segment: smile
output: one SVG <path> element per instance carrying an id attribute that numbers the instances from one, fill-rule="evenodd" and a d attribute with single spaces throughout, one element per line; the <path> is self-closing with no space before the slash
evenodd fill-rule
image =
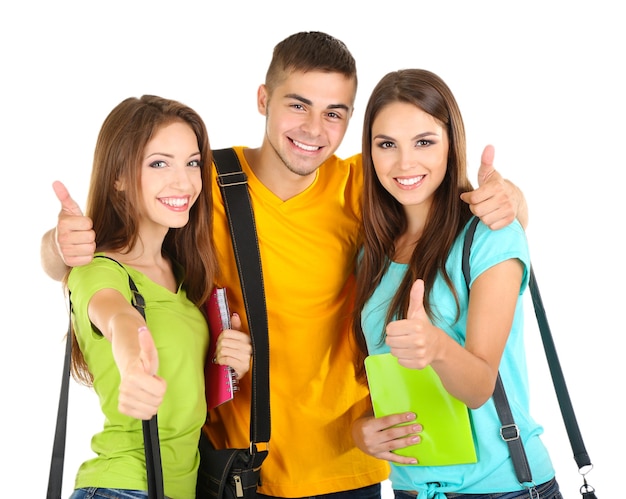
<path id="1" fill-rule="evenodd" d="M 425 176 L 426 175 L 422 175 L 420 176 L 413 177 L 407 178 L 395 178 L 396 182 L 404 186 L 411 186 L 416 184 L 420 182 Z"/>
<path id="2" fill-rule="evenodd" d="M 292 143 L 298 147 L 306 151 L 310 152 L 314 152 L 322 148 L 318 146 L 313 146 L 302 143 L 292 139 Z"/>
<path id="3" fill-rule="evenodd" d="M 175 197 L 177 198 L 159 198 L 159 201 L 164 204 L 171 207 L 178 208 L 186 206 L 188 204 L 189 200 L 190 199 L 186 197 L 184 198 Z"/>

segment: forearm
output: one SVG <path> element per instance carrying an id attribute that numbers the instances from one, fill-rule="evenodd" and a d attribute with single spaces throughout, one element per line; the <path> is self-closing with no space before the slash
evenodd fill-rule
<path id="1" fill-rule="evenodd" d="M 46 232 L 42 237 L 40 250 L 41 256 L 41 264 L 44 271 L 48 276 L 57 281 L 61 281 L 64 277 L 69 269 L 69 267 L 65 264 L 58 251 L 55 239 L 55 227 Z"/>
<path id="2" fill-rule="evenodd" d="M 432 362 L 432 366 L 435 370 L 447 392 L 463 402 L 469 407 L 474 409 L 483 405 L 492 395 L 497 373 L 497 367 L 495 374 L 488 362 L 469 351 L 449 336 L 450 340 L 442 356 Z"/>
<path id="3" fill-rule="evenodd" d="M 110 342 L 111 340 L 113 357 L 121 375 L 133 369 L 137 364 L 140 354 L 140 350 L 138 338 L 138 330 L 141 325 L 135 325 L 132 320 L 128 322 L 130 323 L 123 327 L 119 324 L 114 331 L 108 333 L 108 338 Z"/>

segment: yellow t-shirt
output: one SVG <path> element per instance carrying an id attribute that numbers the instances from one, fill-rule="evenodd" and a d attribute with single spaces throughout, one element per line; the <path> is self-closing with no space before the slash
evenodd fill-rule
<path id="1" fill-rule="evenodd" d="M 282 201 L 264 186 L 253 174 L 243 155 L 243 147 L 235 147 L 243 170 L 247 174 L 250 194 L 254 210 L 261 256 L 269 324 L 271 432 L 269 454 L 262 467 L 260 493 L 283 497 L 299 497 L 324 494 L 359 488 L 377 483 L 387 478 L 389 470 L 387 463 L 364 454 L 354 446 L 350 429 L 353 422 L 369 408 L 369 395 L 366 387 L 356 382 L 353 364 L 354 346 L 349 326 L 354 287 L 354 274 L 357 251 L 361 242 L 360 198 L 362 190 L 362 168 L 360 155 L 343 160 L 334 156 L 318 169 L 316 179 L 308 189 L 287 201 Z M 249 446 L 250 382 L 252 377 L 248 373 L 241 382 L 241 389 L 232 401 L 222 405 L 210 414 L 209 434 L 216 446 L 245 447 Z M 247 328 L 237 269 L 220 190 L 214 181 L 214 235 L 222 274 L 217 283 L 228 288 L 231 311 L 239 313 Z"/>

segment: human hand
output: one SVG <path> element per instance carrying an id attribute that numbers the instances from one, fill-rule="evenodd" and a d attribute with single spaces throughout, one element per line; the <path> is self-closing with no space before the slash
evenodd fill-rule
<path id="1" fill-rule="evenodd" d="M 158 352 L 148 328 L 144 326 L 138 329 L 139 354 L 136 361 L 129 363 L 124 369 L 120 369 L 121 380 L 119 390 L 118 410 L 123 414 L 138 419 L 149 420 L 157 411 L 162 402 L 166 389 L 166 381 L 156 375 L 159 365 Z"/>
<path id="2" fill-rule="evenodd" d="M 231 318 L 231 329 L 224 330 L 219 336 L 217 342 L 215 360 L 219 365 L 228 365 L 234 370 L 239 380 L 249 371 L 252 354 L 251 337 L 246 333 L 241 331 L 242 324 L 241 319 L 238 314 L 234 313 Z"/>
<path id="3" fill-rule="evenodd" d="M 493 166 L 495 151 L 493 146 L 487 145 L 482 153 L 480 166 L 478 172 L 478 188 L 472 191 L 461 194 L 461 199 L 470 205 L 471 212 L 480 218 L 483 223 L 493 230 L 499 229 L 508 225 L 517 217 L 525 228 L 527 221 L 527 214 L 524 196 L 520 190 L 511 182 L 502 178 L 501 174 Z"/>
<path id="4" fill-rule="evenodd" d="M 424 283 L 422 279 L 417 279 L 411 288 L 409 305 L 406 319 L 391 322 L 387 325 L 385 342 L 390 348 L 391 353 L 397 358 L 400 365 L 413 369 L 422 369 L 431 363 L 438 353 L 441 345 L 442 331 L 432 325 L 423 304 L 424 290 Z"/>
<path id="5" fill-rule="evenodd" d="M 417 464 L 417 460 L 412 457 L 399 456 L 391 451 L 411 446 L 420 442 L 422 438 L 416 434 L 423 430 L 422 426 L 416 423 L 405 424 L 416 420 L 416 414 L 409 412 L 376 418 L 372 416 L 365 416 L 354 421 L 352 428 L 352 436 L 356 446 L 365 453 L 377 458 L 401 464 Z"/>
<path id="6" fill-rule="evenodd" d="M 56 228 L 55 239 L 57 250 L 66 265 L 70 267 L 85 265 L 92 260 L 96 248 L 95 237 L 92 221 L 89 217 L 84 216 L 79 206 L 71 197 L 63 183 L 56 181 L 52 184 L 54 191 L 61 204 L 61 210 L 59 214 Z"/>

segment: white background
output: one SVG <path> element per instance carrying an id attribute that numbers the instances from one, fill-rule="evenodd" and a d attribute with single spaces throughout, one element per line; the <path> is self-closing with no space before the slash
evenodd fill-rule
<path id="1" fill-rule="evenodd" d="M 2 399 L 3 496 L 43 497 L 46 487 L 60 382 L 66 314 L 60 285 L 44 275 L 39 263 L 39 244 L 42 233 L 55 224 L 59 207 L 51 188 L 52 180 L 62 179 L 83 207 L 96 135 L 107 113 L 125 97 L 151 93 L 178 99 L 194 107 L 206 120 L 213 147 L 261 144 L 264 120 L 255 109 L 256 88 L 263 82 L 274 44 L 299 30 L 323 30 L 345 41 L 358 62 L 359 86 L 354 119 L 339 153 L 343 157 L 359 151 L 363 108 L 373 86 L 385 72 L 406 67 L 423 67 L 442 75 L 457 96 L 467 125 L 472 179 L 485 143 L 496 146 L 496 167 L 523 188 L 530 206 L 531 220 L 528 232 L 534 266 L 581 430 L 595 469 L 588 477 L 602 498 L 616 497 L 622 486 L 623 412 L 618 412 L 617 401 L 623 400 L 624 269 L 619 242 L 623 237 L 625 97 L 624 50 L 626 43 L 621 8 L 616 1 L 420 1 L 348 2 L 321 0 L 314 2 L 274 1 L 205 2 L 121 1 L 94 2 L 42 1 L 3 2 L 0 12 L 1 153 L 3 157 L 4 228 L 1 245 L 5 290 L 2 301 L 5 339 L 0 352 Z M 582 480 L 577 472 L 550 379 L 531 306 L 527 304 L 527 332 L 534 416 L 542 423 L 565 498 L 577 497 Z M 64 492 L 68 496 L 78 464 L 90 454 L 89 437 L 101 424 L 94 394 L 72 384 Z"/>

